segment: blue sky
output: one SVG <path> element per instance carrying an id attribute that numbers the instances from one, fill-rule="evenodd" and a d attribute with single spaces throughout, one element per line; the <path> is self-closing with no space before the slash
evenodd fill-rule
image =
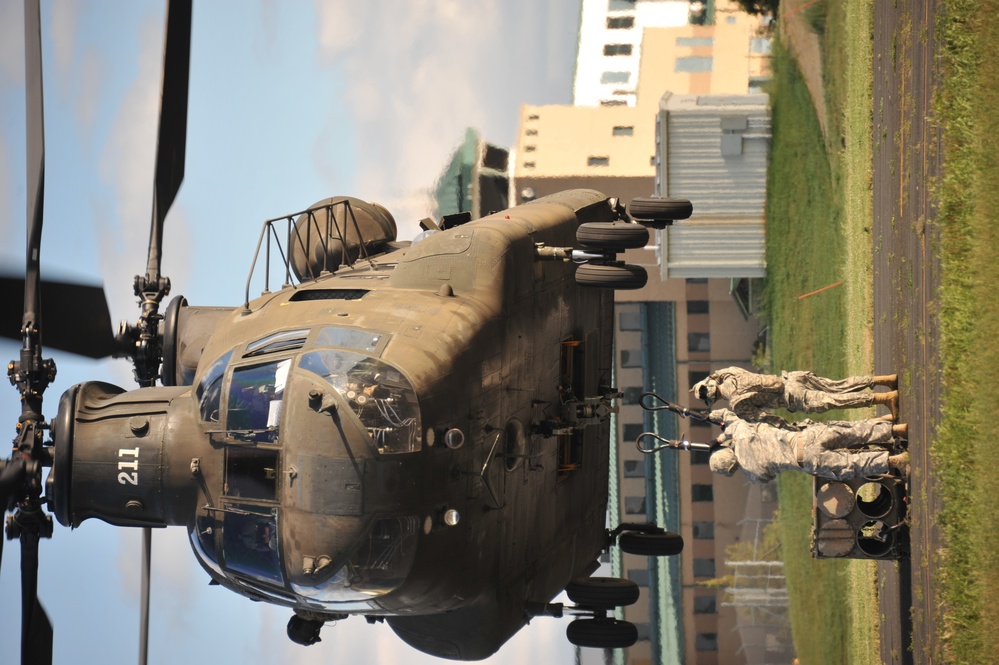
<path id="1" fill-rule="evenodd" d="M 201 0 L 194 8 L 186 176 L 165 228 L 163 272 L 173 280 L 173 293 L 199 305 L 235 305 L 242 302 L 246 277 L 263 220 L 302 209 L 325 197 L 344 194 L 380 202 L 395 214 L 402 239 L 411 237 L 428 208 L 432 183 L 468 125 L 477 127 L 485 138 L 502 145 L 513 145 L 520 104 L 569 103 L 580 0 L 388 0 L 354 1 Z M 113 320 L 135 320 L 139 311 L 131 290 L 132 276 L 144 270 L 150 213 L 165 9 L 165 0 L 42 0 L 46 151 L 45 223 L 41 258 L 43 275 L 105 284 Z M 322 644 L 304 650 L 285 638 L 286 609 L 255 603 L 208 584 L 180 528 L 154 531 L 150 663 L 431 662 L 401 643 L 386 626 L 370 626 L 356 617 L 324 631 Z M 55 627 L 55 663 L 134 663 L 137 654 L 139 531 L 113 528 L 91 519 L 73 532 L 58 525 L 53 539 L 41 543 L 40 597 Z M 22 271 L 25 206 L 23 17 L 20 2 L 0 2 L 0 271 Z M 571 662 L 562 620 L 538 619 L 488 662 Z M 58 354 L 59 375 L 46 394 L 46 415 L 53 418 L 59 395 L 74 383 L 100 379 L 131 389 L 131 370 L 125 361 L 95 362 Z M 0 577 L 0 644 L 18 644 L 19 555 L 16 543 L 6 543 Z M 15 389 L 1 388 L 0 421 L 12 437 L 19 409 Z M 2 342 L 0 352 L 15 359 L 18 345 Z"/>

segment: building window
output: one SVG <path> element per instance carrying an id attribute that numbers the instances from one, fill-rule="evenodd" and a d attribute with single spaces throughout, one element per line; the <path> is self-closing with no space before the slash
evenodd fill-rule
<path id="1" fill-rule="evenodd" d="M 713 66 L 713 58 L 709 56 L 687 56 L 677 58 L 675 62 L 675 71 L 679 73 L 711 73 Z"/>
<path id="2" fill-rule="evenodd" d="M 625 441 L 634 442 L 640 434 L 644 432 L 644 425 L 640 423 L 628 423 L 623 426 L 623 437 Z M 642 460 L 638 460 L 642 462 L 642 466 L 644 467 L 644 459 Z"/>
<path id="3" fill-rule="evenodd" d="M 589 156 L 587 162 L 587 166 L 596 166 L 600 167 L 609 165 L 609 157 L 605 156 Z"/>
<path id="4" fill-rule="evenodd" d="M 693 538 L 696 539 L 709 540 L 714 538 L 714 523 L 709 521 L 695 521 L 692 526 Z"/>
<path id="5" fill-rule="evenodd" d="M 540 115 L 536 114 L 529 114 L 527 118 L 528 121 L 539 120 Z"/>
<path id="6" fill-rule="evenodd" d="M 633 44 L 605 44 L 603 48 L 603 54 L 606 56 L 629 56 L 632 54 Z M 708 71 L 710 71 L 709 67 Z"/>
<path id="7" fill-rule="evenodd" d="M 718 649 L 716 633 L 697 633 L 695 641 L 695 649 L 698 651 L 717 651 Z"/>
<path id="8" fill-rule="evenodd" d="M 643 366 L 644 355 L 641 350 L 633 349 L 622 349 L 620 352 L 621 366 L 624 368 L 639 368 Z"/>
<path id="9" fill-rule="evenodd" d="M 698 371 L 692 370 L 688 372 L 688 384 L 692 387 L 699 382 L 705 379 L 709 376 L 709 372 L 705 371 Z"/>
<path id="10" fill-rule="evenodd" d="M 711 578 L 715 577 L 715 560 L 712 558 L 695 558 L 693 562 L 693 573 L 695 577 L 706 577 Z"/>
<path id="11" fill-rule="evenodd" d="M 533 152 L 537 149 L 535 145 L 527 145 L 523 148 L 525 152 Z"/>
<path id="12" fill-rule="evenodd" d="M 634 25 L 634 16 L 615 16 L 613 17 L 608 17 L 606 25 L 608 29 L 631 29 Z"/>
<path id="13" fill-rule="evenodd" d="M 602 71 L 600 82 L 603 84 L 617 84 L 628 83 L 632 72 L 626 71 Z"/>
<path id="14" fill-rule="evenodd" d="M 625 513 L 632 515 L 646 515 L 646 497 L 625 497 Z"/>
<path id="15" fill-rule="evenodd" d="M 694 600 L 694 614 L 717 614 L 715 596 L 701 595 L 695 595 Z"/>
<path id="16" fill-rule="evenodd" d="M 634 126 L 614 126 L 612 132 L 612 136 L 632 136 L 634 133 Z"/>
<path id="17" fill-rule="evenodd" d="M 641 313 L 636 311 L 619 312 L 619 330 L 626 331 L 642 331 L 642 320 Z"/>
<path id="18" fill-rule="evenodd" d="M 600 105 L 605 107 L 626 106 L 627 102 L 626 100 L 616 99 L 610 99 L 606 100 L 601 100 Z"/>
<path id="19" fill-rule="evenodd" d="M 652 155 L 650 158 L 650 166 L 654 166 L 657 164 L 657 160 L 656 155 Z"/>
<path id="20" fill-rule="evenodd" d="M 713 485 L 709 484 L 692 484 L 691 487 L 692 502 L 709 502 L 713 501 Z"/>
<path id="21" fill-rule="evenodd" d="M 689 300 L 686 302 L 687 314 L 709 314 L 709 301 L 703 300 Z"/>
<path id="22" fill-rule="evenodd" d="M 693 465 L 706 465 L 709 463 L 710 451 L 704 450 L 692 450 L 690 453 L 690 463 Z"/>
<path id="23" fill-rule="evenodd" d="M 532 161 L 528 161 L 523 163 L 524 168 L 534 168 L 536 163 Z"/>
<path id="24" fill-rule="evenodd" d="M 709 47 L 713 46 L 713 37 L 694 37 L 688 36 L 686 37 L 677 37 L 676 42 L 676 47 Z"/>
<path id="25" fill-rule="evenodd" d="M 687 334 L 688 340 L 688 352 L 710 352 L 710 333 L 692 332 Z"/>
<path id="26" fill-rule="evenodd" d="M 624 460 L 624 478 L 644 478 L 645 474 L 645 460 Z M 638 434 L 633 438 L 628 441 L 632 441 L 637 438 Z"/>
<path id="27" fill-rule="evenodd" d="M 626 405 L 635 405 L 640 404 L 641 396 L 645 391 L 642 387 L 627 387 L 622 390 L 623 395 L 622 398 L 622 403 Z"/>
<path id="28" fill-rule="evenodd" d="M 694 284 L 708 284 L 708 278 L 686 278 L 685 282 L 687 285 Z"/>
<path id="29" fill-rule="evenodd" d="M 528 136 L 535 136 L 539 133 L 537 129 L 527 129 L 524 133 Z"/>
<path id="30" fill-rule="evenodd" d="M 608 0 L 608 11 L 621 11 L 634 10 L 635 6 L 636 0 Z"/>

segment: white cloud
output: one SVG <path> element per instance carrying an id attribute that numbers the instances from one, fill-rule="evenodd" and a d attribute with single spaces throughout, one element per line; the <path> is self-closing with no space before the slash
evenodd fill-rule
<path id="1" fill-rule="evenodd" d="M 343 70 L 346 80 L 343 102 L 354 120 L 357 161 L 355 195 L 365 198 L 405 200 L 404 207 L 392 210 L 403 228 L 428 214 L 431 208 L 412 194 L 429 188 L 468 125 L 478 128 L 487 140 L 512 145 L 519 107 L 524 101 L 543 102 L 536 96 L 545 92 L 558 59 L 562 79 L 570 79 L 572 62 L 552 54 L 557 38 L 548 39 L 543 29 L 547 23 L 566 19 L 552 10 L 540 10 L 531 2 L 477 2 L 419 0 L 414 2 L 316 2 L 317 30 L 322 62 Z"/>

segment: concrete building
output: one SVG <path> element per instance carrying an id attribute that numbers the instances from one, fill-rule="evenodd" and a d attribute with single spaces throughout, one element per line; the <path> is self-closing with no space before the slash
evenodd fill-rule
<path id="1" fill-rule="evenodd" d="M 573 90 L 573 105 L 578 106 L 635 106 L 643 33 L 646 28 L 683 26 L 688 23 L 690 4 L 688 0 L 582 0 L 577 58 Z"/>

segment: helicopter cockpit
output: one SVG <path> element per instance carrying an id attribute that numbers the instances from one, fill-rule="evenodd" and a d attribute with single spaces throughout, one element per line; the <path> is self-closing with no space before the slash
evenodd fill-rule
<path id="1" fill-rule="evenodd" d="M 422 449 L 419 403 L 415 390 L 400 370 L 379 358 L 390 336 L 358 329 L 328 326 L 311 329 L 283 331 L 225 353 L 204 372 L 195 389 L 199 415 L 213 442 L 224 450 L 221 500 L 201 510 L 189 535 L 197 557 L 220 578 L 279 602 L 294 602 L 293 595 L 323 607 L 362 601 L 390 592 L 404 581 L 413 559 L 419 522 L 417 516 L 365 515 L 348 501 L 334 499 L 338 484 L 324 477 L 323 489 L 332 498 L 317 503 L 327 507 L 305 520 L 334 520 L 338 526 L 339 550 L 328 548 L 305 562 L 293 572 L 283 559 L 289 556 L 282 540 L 281 522 L 294 504 L 294 481 L 281 483 L 303 456 L 334 467 L 346 459 L 415 453 Z M 345 430 L 366 433 L 366 441 L 329 441 L 322 447 L 326 452 L 312 450 L 295 435 L 295 423 L 303 413 L 285 405 L 310 403 L 312 413 L 326 411 L 355 424 Z"/>

